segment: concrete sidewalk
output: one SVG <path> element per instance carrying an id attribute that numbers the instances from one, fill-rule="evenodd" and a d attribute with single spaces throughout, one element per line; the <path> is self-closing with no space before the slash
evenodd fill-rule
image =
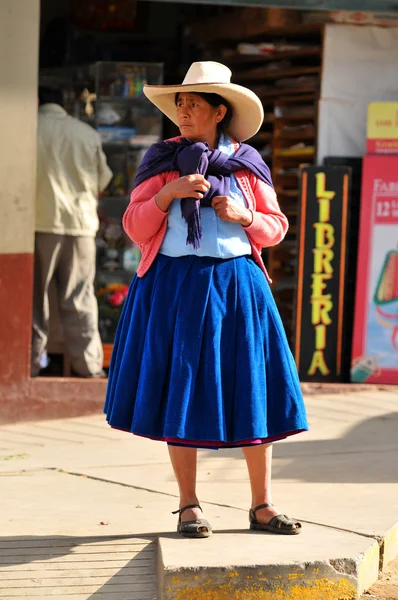
<path id="1" fill-rule="evenodd" d="M 178 496 L 165 445 L 111 430 L 100 415 L 88 417 L 4 426 L 0 428 L 0 598 L 35 598 L 126 600 L 290 600 L 347 600 L 357 597 L 377 579 L 378 570 L 398 555 L 398 391 L 371 391 L 341 395 L 310 395 L 307 400 L 311 431 L 275 445 L 274 476 L 274 501 L 281 511 L 305 521 L 303 533 L 298 536 L 259 535 L 248 531 L 249 486 L 245 465 L 240 450 L 199 451 L 198 489 L 201 502 L 217 534 L 208 540 L 184 540 L 175 535 L 176 519 L 170 512 L 178 507 Z"/>

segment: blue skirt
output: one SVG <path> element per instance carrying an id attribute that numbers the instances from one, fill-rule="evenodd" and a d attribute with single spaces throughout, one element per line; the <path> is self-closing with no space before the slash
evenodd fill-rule
<path id="1" fill-rule="evenodd" d="M 145 276 L 132 281 L 117 330 L 110 368 L 105 409 L 107 420 L 112 427 L 139 435 L 172 443 L 197 447 L 241 446 L 274 441 L 308 429 L 305 409 L 296 368 L 278 311 L 265 275 L 252 258 L 245 256 L 226 260 L 207 257 L 186 256 L 174 258 L 159 254 Z"/>

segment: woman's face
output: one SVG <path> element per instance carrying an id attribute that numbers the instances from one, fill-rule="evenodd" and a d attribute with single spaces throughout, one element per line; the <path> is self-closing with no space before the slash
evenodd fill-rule
<path id="1" fill-rule="evenodd" d="M 182 136 L 190 139 L 194 141 L 205 141 L 209 143 L 213 142 L 217 136 L 217 126 L 223 119 L 227 111 L 226 107 L 222 103 L 219 107 L 214 107 L 196 93 L 180 93 L 177 102 L 177 116 L 179 128 Z"/>

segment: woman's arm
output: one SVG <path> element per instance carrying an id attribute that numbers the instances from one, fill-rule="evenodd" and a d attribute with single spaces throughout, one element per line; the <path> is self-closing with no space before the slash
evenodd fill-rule
<path id="1" fill-rule="evenodd" d="M 126 232 L 135 243 L 141 243 L 146 241 L 152 237 L 158 232 L 167 216 L 167 213 L 160 209 L 156 203 L 156 194 L 162 190 L 166 183 L 166 174 L 159 174 L 143 182 L 134 189 L 131 195 L 130 203 L 125 212 L 123 218 L 123 226 Z"/>
<path id="2" fill-rule="evenodd" d="M 281 212 L 274 189 L 269 185 L 264 182 L 253 175 L 252 174 L 249 178 L 254 196 L 256 201 L 256 208 L 253 212 L 253 219 L 251 224 L 244 228 L 256 244 L 264 248 L 276 245 L 282 241 L 286 234 L 289 226 L 287 217 Z"/>
<path id="3" fill-rule="evenodd" d="M 199 174 L 190 175 L 179 177 L 177 172 L 170 172 L 157 175 L 145 181 L 136 187 L 132 193 L 130 203 L 123 217 L 123 225 L 126 232 L 133 241 L 137 243 L 145 242 L 156 234 L 159 230 L 167 216 L 169 206 L 174 198 L 188 198 L 201 199 L 210 186 L 203 176 Z"/>

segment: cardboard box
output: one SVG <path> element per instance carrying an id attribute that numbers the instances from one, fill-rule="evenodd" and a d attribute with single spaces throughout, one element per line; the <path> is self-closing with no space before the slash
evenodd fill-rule
<path id="1" fill-rule="evenodd" d="M 303 17 L 303 22 L 308 23 L 341 23 L 363 25 L 370 25 L 389 26 L 394 27 L 398 26 L 398 13 L 387 13 L 351 11 L 319 11 L 315 12 L 305 13 Z"/>

